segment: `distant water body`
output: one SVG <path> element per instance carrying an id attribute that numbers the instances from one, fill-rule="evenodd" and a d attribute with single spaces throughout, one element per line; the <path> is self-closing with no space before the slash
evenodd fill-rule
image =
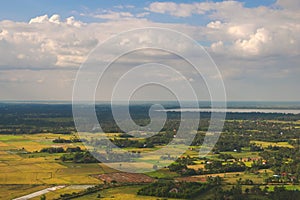
<path id="1" fill-rule="evenodd" d="M 260 102 L 250 101 L 230 101 L 228 102 L 227 103 L 227 107 L 226 112 L 229 113 L 272 113 L 293 114 L 300 114 L 300 102 L 270 102 L 264 101 Z M 174 108 L 166 109 L 166 111 L 171 112 L 225 112 L 220 103 L 216 102 L 214 102 L 214 107 L 215 108 L 211 109 L 211 104 L 206 102 L 199 102 L 199 107 L 197 108 L 188 106 L 188 104 L 186 104 L 186 106 L 179 108 Z"/>
<path id="2" fill-rule="evenodd" d="M 281 101 L 283 102 L 277 101 L 227 101 L 226 103 L 228 108 L 273 108 L 300 109 L 300 101 L 291 101 L 287 102 Z M 0 103 L 19 104 L 72 104 L 72 101 L 20 101 L 12 100 L 10 101 L 0 100 Z M 142 105 L 155 103 L 160 104 L 173 106 L 171 105 L 177 105 L 180 103 L 173 101 L 130 101 L 130 104 L 137 105 Z M 200 108 L 205 108 L 210 107 L 212 103 L 209 101 L 199 101 L 198 103 Z M 190 107 L 190 106 L 195 104 L 194 102 L 186 101 L 181 101 L 180 104 L 185 106 L 183 107 Z M 111 102 L 109 101 L 96 101 L 95 103 L 96 105 L 100 105 L 111 104 Z M 119 101 L 113 103 L 121 105 L 125 105 L 129 102 L 125 101 Z M 222 105 L 224 104 L 220 102 L 215 101 L 217 102 L 213 102 L 215 106 Z M 83 104 L 87 102 L 82 102 Z M 89 102 L 87 103 L 91 103 L 93 102 Z"/>
<path id="3" fill-rule="evenodd" d="M 225 110 L 221 108 L 212 109 L 206 108 L 184 108 L 180 109 L 180 108 L 178 109 L 167 109 L 164 111 L 171 112 L 217 112 L 237 113 L 273 113 L 292 114 L 300 114 L 300 109 L 263 109 L 257 108 L 257 109 L 239 108 L 230 108 Z"/>

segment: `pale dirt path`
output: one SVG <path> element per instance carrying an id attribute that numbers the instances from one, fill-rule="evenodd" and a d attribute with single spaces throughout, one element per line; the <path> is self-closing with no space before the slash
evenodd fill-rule
<path id="1" fill-rule="evenodd" d="M 47 193 L 53 191 L 64 188 L 65 186 L 61 185 L 63 186 L 57 186 L 49 188 L 35 192 L 21 197 L 13 199 L 14 200 L 26 200 L 42 195 Z"/>

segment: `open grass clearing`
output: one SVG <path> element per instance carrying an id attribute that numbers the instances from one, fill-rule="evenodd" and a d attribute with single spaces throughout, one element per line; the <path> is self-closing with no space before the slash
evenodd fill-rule
<path id="1" fill-rule="evenodd" d="M 300 192 L 300 185 L 267 185 L 268 189 L 268 191 L 272 192 L 276 186 L 279 187 L 285 186 L 284 187 L 286 188 L 284 189 L 291 190 L 299 190 Z M 262 189 L 265 187 L 263 186 L 260 188 Z"/>
<path id="2" fill-rule="evenodd" d="M 276 146 L 280 147 L 295 148 L 287 142 L 273 142 L 257 141 L 252 141 L 249 143 L 253 143 L 251 144 L 255 143 L 256 145 L 260 145 L 264 148 L 268 147 L 269 146 Z"/>
<path id="3" fill-rule="evenodd" d="M 259 156 L 259 152 L 244 151 L 240 152 L 235 152 L 231 151 L 233 152 L 220 152 L 223 154 L 230 154 L 234 157 L 239 159 L 240 158 L 258 158 Z"/>
<path id="4" fill-rule="evenodd" d="M 177 177 L 180 175 L 175 172 L 171 172 L 167 169 L 165 168 L 161 168 L 163 169 L 159 169 L 159 170 L 146 173 L 147 175 L 151 177 L 156 178 L 163 179 L 161 178 L 167 179 L 171 179 L 175 177 Z"/>
<path id="5" fill-rule="evenodd" d="M 103 190 L 99 192 L 88 195 L 83 196 L 83 197 L 76 198 L 73 200 L 93 200 L 98 199 L 97 197 L 99 193 L 101 196 L 101 200 L 149 200 L 166 199 L 170 199 L 168 198 L 161 198 L 157 197 L 143 196 L 137 195 L 138 190 L 144 186 L 124 186 L 126 187 L 122 187 L 107 189 Z"/>

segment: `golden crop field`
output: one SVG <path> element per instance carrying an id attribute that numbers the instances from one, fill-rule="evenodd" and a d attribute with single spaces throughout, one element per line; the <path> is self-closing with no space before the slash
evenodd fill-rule
<path id="1" fill-rule="evenodd" d="M 38 134 L 34 135 L 0 135 L 0 184 L 4 185 L 15 184 L 94 184 L 101 183 L 100 181 L 90 176 L 93 173 L 102 173 L 104 172 L 102 168 L 99 164 L 87 164 L 83 166 L 79 164 L 66 165 L 59 161 L 60 154 L 36 153 L 33 155 L 24 151 L 30 152 L 39 151 L 43 148 L 48 147 L 58 146 L 63 148 L 81 146 L 79 147 L 84 148 L 82 144 L 78 143 L 74 144 L 56 144 L 52 143 L 52 140 L 58 138 L 70 139 L 71 135 L 47 134 Z M 19 153 L 24 152 L 26 153 Z"/>
<path id="2" fill-rule="evenodd" d="M 268 147 L 269 146 L 275 146 L 282 147 L 295 148 L 287 142 L 272 142 L 256 141 L 251 141 L 251 143 L 255 143 L 256 145 L 260 145 L 264 148 Z"/>

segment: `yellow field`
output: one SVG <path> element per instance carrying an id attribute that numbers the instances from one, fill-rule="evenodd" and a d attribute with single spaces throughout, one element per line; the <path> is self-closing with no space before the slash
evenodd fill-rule
<path id="1" fill-rule="evenodd" d="M 188 165 L 187 167 L 191 169 L 197 170 L 200 169 L 204 169 L 205 164 L 199 164 L 195 165 Z"/>
<path id="2" fill-rule="evenodd" d="M 291 145 L 287 143 L 289 142 L 271 142 L 255 141 L 251 141 L 251 143 L 255 143 L 256 145 L 260 145 L 264 148 L 265 148 L 271 145 L 274 146 L 282 147 L 295 148 Z"/>
<path id="3" fill-rule="evenodd" d="M 62 138 L 69 139 L 74 136 L 69 135 L 49 134 L 36 134 L 34 135 L 0 135 L 0 184 L 98 184 L 102 182 L 90 176 L 91 175 L 97 173 L 104 173 L 104 172 L 101 166 L 97 164 L 86 164 L 83 166 L 79 164 L 65 165 L 59 161 L 60 154 L 56 154 L 40 153 L 36 154 L 24 153 L 19 152 L 24 152 L 24 148 L 27 152 L 39 151 L 43 148 L 47 147 L 60 146 L 64 148 L 78 146 L 84 148 L 82 144 L 78 143 L 74 144 L 55 144 L 51 141 L 59 137 Z"/>
<path id="4" fill-rule="evenodd" d="M 11 135 L 1 135 L 0 138 L 0 151 L 3 150 L 13 149 L 16 150 L 24 148 L 26 150 L 30 152 L 39 151 L 43 148 L 48 147 L 62 147 L 64 148 L 78 146 L 84 148 L 84 145 L 80 143 L 72 144 L 58 144 L 52 143 L 53 140 L 58 138 L 59 137 L 65 139 L 69 139 L 75 136 L 71 135 L 54 134 L 48 133 L 50 134 L 41 134 Z"/>
<path id="5" fill-rule="evenodd" d="M 56 144 L 51 141 L 57 138 L 69 139 L 74 136 L 70 135 L 50 134 L 37 134 L 35 135 L 0 135 L 0 176 L 1 194 L 9 194 L 4 196 L 0 196 L 0 199 L 9 199 L 18 197 L 50 187 L 52 185 L 95 185 L 103 182 L 93 177 L 93 175 L 99 174 L 116 172 L 116 170 L 110 168 L 103 164 L 86 164 L 64 163 L 58 159 L 63 154 L 33 153 L 35 154 L 25 152 L 39 152 L 42 148 L 51 147 L 63 147 L 63 148 L 80 146 L 84 150 L 83 144 Z M 122 188 L 108 189 L 100 192 L 104 199 L 120 199 L 124 200 L 129 199 L 157 199 L 157 197 L 149 197 L 137 196 L 136 193 L 140 187 L 124 187 Z M 143 164 L 138 163 L 140 168 L 152 168 L 154 164 L 161 165 L 168 161 L 161 160 L 158 164 L 159 156 L 155 155 L 144 160 L 139 159 Z M 58 198 L 60 194 L 76 192 L 81 190 L 68 187 L 61 189 L 46 194 L 47 199 Z M 132 163 L 128 164 L 122 163 L 122 168 L 136 168 L 137 163 Z M 95 194 L 83 197 L 83 199 L 95 199 Z M 142 151 L 152 151 L 156 149 L 138 149 Z M 176 173 L 170 173 L 170 176 L 176 176 Z M 195 152 L 189 151 L 188 154 L 192 154 Z M 112 165 L 120 165 L 120 163 L 115 163 Z M 116 136 L 116 134 L 111 134 L 111 136 Z M 41 197 L 37 197 L 33 199 L 38 199 Z M 178 149 L 173 150 L 178 152 Z"/>

